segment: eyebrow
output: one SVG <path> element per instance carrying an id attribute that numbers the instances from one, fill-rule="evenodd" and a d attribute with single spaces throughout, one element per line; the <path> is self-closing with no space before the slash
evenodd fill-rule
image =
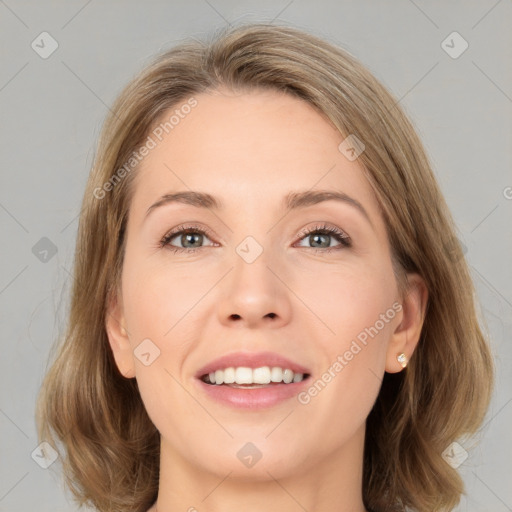
<path id="1" fill-rule="evenodd" d="M 284 197 L 283 202 L 283 207 L 288 211 L 290 211 L 315 205 L 323 202 L 332 200 L 348 204 L 356 208 L 366 219 L 373 226 L 369 214 L 360 202 L 343 192 L 328 190 L 306 190 L 308 191 L 291 192 Z M 164 205 L 172 203 L 178 203 L 191 205 L 195 207 L 209 209 L 220 210 L 224 210 L 224 205 L 221 200 L 207 193 L 195 191 L 180 191 L 182 192 L 169 193 L 164 195 L 156 202 L 149 207 L 146 213 L 146 217 L 155 209 Z"/>

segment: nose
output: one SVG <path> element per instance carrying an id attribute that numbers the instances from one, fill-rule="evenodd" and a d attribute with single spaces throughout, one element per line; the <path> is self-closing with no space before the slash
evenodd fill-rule
<path id="1" fill-rule="evenodd" d="M 255 261 L 249 263 L 242 258 L 237 256 L 234 260 L 234 268 L 223 281 L 221 293 L 217 309 L 220 322 L 224 325 L 249 328 L 266 327 L 278 328 L 289 322 L 291 314 L 290 293 L 289 289 L 286 285 L 286 277 L 280 272 L 270 266 L 264 251 Z"/>

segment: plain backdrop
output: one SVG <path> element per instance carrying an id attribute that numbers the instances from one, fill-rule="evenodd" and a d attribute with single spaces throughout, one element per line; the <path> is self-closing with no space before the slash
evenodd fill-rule
<path id="1" fill-rule="evenodd" d="M 80 205 L 100 129 L 109 106 L 124 85 L 156 53 L 188 37 L 200 38 L 225 25 L 258 20 L 299 27 L 339 44 L 359 59 L 395 94 L 419 131 L 458 227 L 458 234 L 473 275 L 482 314 L 491 335 L 497 370 L 497 387 L 481 436 L 462 445 L 469 455 L 459 468 L 468 489 L 456 511 L 501 512 L 512 511 L 512 357 L 511 338 L 512 316 L 512 175 L 511 171 L 512 55 L 512 4 L 510 0 L 432 1 L 421 0 L 363 1 L 311 1 L 297 0 L 263 1 L 198 0 L 184 1 L 42 1 L 0 0 L 0 137 L 1 161 L 0 212 L 1 235 L 0 304 L 1 323 L 0 388 L 0 512 L 53 512 L 78 510 L 62 487 L 57 463 L 44 470 L 37 462 L 37 442 L 33 405 L 47 364 L 50 347 L 65 325 L 73 256 Z"/>

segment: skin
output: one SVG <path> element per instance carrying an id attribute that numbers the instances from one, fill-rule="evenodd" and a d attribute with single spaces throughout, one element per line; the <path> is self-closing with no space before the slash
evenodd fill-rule
<path id="1" fill-rule="evenodd" d="M 141 161 L 127 227 L 127 243 L 120 293 L 109 309 L 106 328 L 118 368 L 126 378 L 136 378 L 148 413 L 161 434 L 161 470 L 158 500 L 150 511 L 253 512 L 265 510 L 324 512 L 362 512 L 362 462 L 366 419 L 378 395 L 384 372 L 403 371 L 395 356 L 403 351 L 410 359 L 420 336 L 428 294 L 421 276 L 409 274 L 410 292 L 401 298 L 392 269 L 389 243 L 376 200 L 357 160 L 350 162 L 337 148 L 344 138 L 325 118 L 304 101 L 273 91 L 234 92 L 221 90 L 195 96 L 199 104 Z M 294 398 L 267 409 L 254 411 L 240 410 L 215 402 L 200 391 L 194 376 L 201 366 L 230 351 L 271 349 L 309 367 L 314 382 L 346 351 L 359 333 L 376 322 L 396 301 L 402 308 L 309 404 L 301 404 Z M 371 223 L 351 204 L 328 201 L 285 214 L 280 202 L 288 192 L 314 189 L 341 190 L 364 205 Z M 211 230 L 195 253 L 174 253 L 158 244 L 167 232 L 185 222 Z M 226 203 L 222 211 L 175 203 L 154 209 L 145 220 L 146 210 L 164 194 L 184 190 L 206 191 Z M 345 248 L 334 237 L 321 238 L 317 252 L 313 236 L 298 236 L 304 228 L 315 228 L 319 221 L 337 227 L 352 238 L 353 247 Z M 147 337 L 160 349 L 160 356 L 147 367 L 134 356 L 133 350 Z M 235 249 L 249 235 L 264 249 L 261 255 L 249 265 Z M 263 456 L 249 469 L 235 455 L 250 440 Z M 175 235 L 173 246 L 187 245 L 187 238 Z M 326 252 L 325 245 L 340 249 Z"/>

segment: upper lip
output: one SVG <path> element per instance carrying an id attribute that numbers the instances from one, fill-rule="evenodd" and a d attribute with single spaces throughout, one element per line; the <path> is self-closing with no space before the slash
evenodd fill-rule
<path id="1" fill-rule="evenodd" d="M 296 373 L 309 374 L 310 372 L 306 367 L 287 358 L 276 353 L 267 351 L 254 353 L 246 352 L 235 352 L 227 354 L 210 362 L 200 369 L 196 374 L 196 378 L 200 378 L 205 375 L 218 370 L 223 370 L 230 367 L 247 367 L 253 369 L 266 366 L 273 367 L 280 367 L 284 369 L 289 369 Z"/>

